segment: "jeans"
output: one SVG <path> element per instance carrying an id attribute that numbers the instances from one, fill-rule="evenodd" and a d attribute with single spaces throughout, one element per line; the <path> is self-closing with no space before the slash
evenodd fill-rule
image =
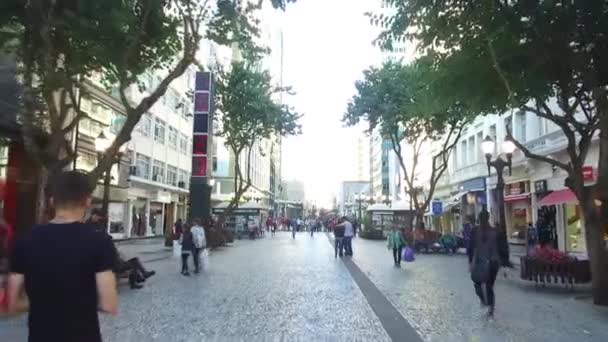
<path id="1" fill-rule="evenodd" d="M 188 272 L 188 258 L 190 254 L 189 252 L 185 252 L 187 253 L 182 253 L 181 257 L 182 259 L 182 272 Z"/>
<path id="2" fill-rule="evenodd" d="M 343 246 L 343 238 L 341 237 L 335 237 L 335 257 L 339 256 L 337 255 L 339 254 L 341 258 L 343 254 L 342 250 Z"/>
<path id="3" fill-rule="evenodd" d="M 401 246 L 397 248 L 393 248 L 393 256 L 395 264 L 400 264 L 401 260 L 402 251 L 403 247 Z"/>
<path id="4" fill-rule="evenodd" d="M 292 231 L 292 238 L 295 239 L 296 235 L 296 231 L 295 227 Z"/>
<path id="5" fill-rule="evenodd" d="M 498 273 L 499 267 L 498 262 L 492 262 L 490 266 L 490 276 L 489 280 L 485 284 L 485 295 L 482 287 L 482 283 L 474 282 L 475 291 L 478 296 L 483 304 L 489 306 L 493 308 L 495 304 L 495 296 L 493 288 Z"/>
<path id="6" fill-rule="evenodd" d="M 353 255 L 352 246 L 352 236 L 345 236 L 344 239 L 343 244 L 345 252 L 345 255 L 349 255 L 351 256 Z"/>

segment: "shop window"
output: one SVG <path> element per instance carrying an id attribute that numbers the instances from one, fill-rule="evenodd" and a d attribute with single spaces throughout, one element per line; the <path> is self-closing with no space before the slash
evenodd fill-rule
<path id="1" fill-rule="evenodd" d="M 566 232 L 566 250 L 569 252 L 586 252 L 586 247 L 584 225 L 582 218 L 582 214 L 580 206 L 577 204 L 565 204 L 564 208 Z"/>
<path id="2" fill-rule="evenodd" d="M 512 208 L 511 225 L 510 238 L 514 240 L 525 240 L 526 232 L 528 224 L 527 212 L 527 208 L 519 207 Z"/>

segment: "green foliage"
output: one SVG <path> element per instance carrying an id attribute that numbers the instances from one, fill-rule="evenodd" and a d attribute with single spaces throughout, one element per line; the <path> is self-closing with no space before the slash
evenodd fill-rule
<path id="1" fill-rule="evenodd" d="M 267 139 L 277 136 L 299 135 L 301 128 L 298 122 L 300 115 L 284 104 L 280 104 L 275 101 L 274 97 L 285 90 L 282 88 L 278 88 L 272 85 L 272 77 L 268 71 L 259 71 L 246 62 L 233 62 L 229 70 L 219 70 L 216 85 L 216 101 L 220 126 L 218 134 L 226 139 L 226 143 L 237 154 L 249 147 L 256 141 Z"/>

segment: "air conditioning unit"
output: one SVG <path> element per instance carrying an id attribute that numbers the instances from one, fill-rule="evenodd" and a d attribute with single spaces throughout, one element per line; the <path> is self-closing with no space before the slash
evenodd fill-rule
<path id="1" fill-rule="evenodd" d="M 129 175 L 136 175 L 137 173 L 137 166 L 133 165 L 132 165 L 130 166 L 129 167 Z"/>

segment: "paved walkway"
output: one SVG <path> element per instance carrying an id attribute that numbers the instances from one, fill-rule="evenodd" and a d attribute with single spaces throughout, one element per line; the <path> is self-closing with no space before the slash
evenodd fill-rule
<path id="1" fill-rule="evenodd" d="M 325 234 L 316 234 L 314 238 L 302 232 L 292 241 L 290 233 L 279 233 L 275 238 L 269 237 L 256 241 L 242 240 L 211 254 L 209 269 L 202 275 L 187 277 L 179 275 L 178 260 L 172 257 L 170 249 L 163 248 L 161 240 L 121 244 L 119 248 L 127 256 L 137 255 L 159 273 L 147 282 L 144 290 L 132 291 L 126 286 L 120 286 L 120 314 L 116 317 L 102 316 L 102 330 L 106 342 L 153 341 L 391 341 L 413 341 L 421 337 L 427 341 L 608 341 L 608 311 L 575 299 L 569 292 L 536 290 L 533 286 L 500 276 L 496 287 L 497 297 L 496 320 L 488 321 L 482 314 L 466 270 L 465 256 L 417 255 L 417 261 L 398 269 L 392 266 L 392 256 L 382 241 L 354 240 L 354 257 L 350 260 L 334 259 L 332 249 Z M 25 317 L 0 322 L 0 341 L 26 341 Z"/>

